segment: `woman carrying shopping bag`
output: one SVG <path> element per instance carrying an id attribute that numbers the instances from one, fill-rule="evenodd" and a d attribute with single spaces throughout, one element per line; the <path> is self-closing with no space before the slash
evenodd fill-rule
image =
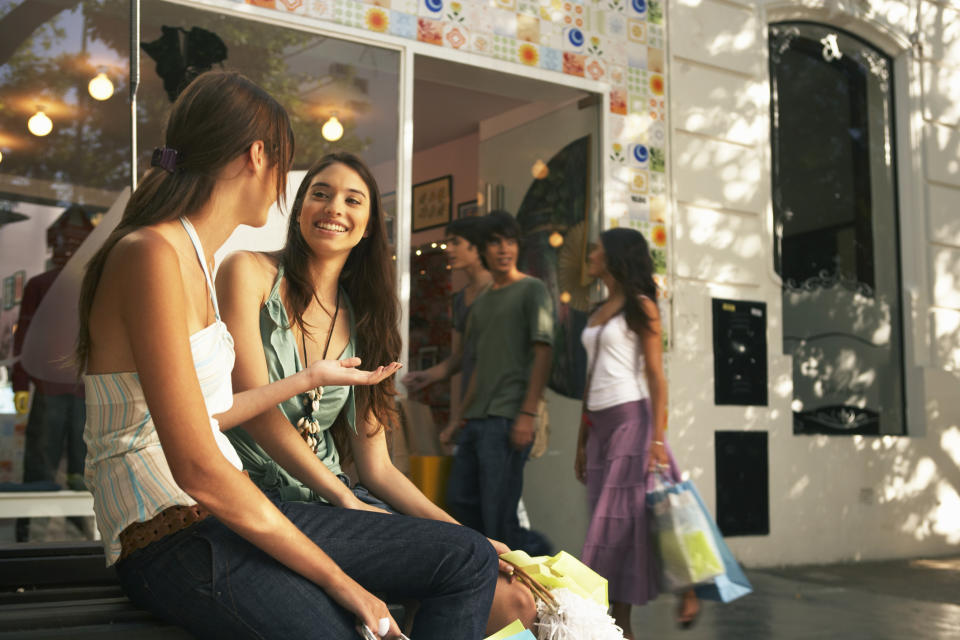
<path id="1" fill-rule="evenodd" d="M 581 337 L 588 356 L 588 374 L 575 463 L 576 477 L 587 485 L 591 518 L 581 560 L 608 580 L 612 612 L 626 639 L 635 638 L 630 623 L 631 607 L 654 599 L 659 593 L 659 570 L 647 520 L 645 496 L 650 474 L 657 470 L 672 480 L 679 481 L 679 471 L 665 442 L 667 393 L 662 357 L 662 336 L 652 261 L 646 240 L 640 232 L 622 227 L 605 231 L 588 257 L 588 274 L 603 280 L 609 295 L 593 312 Z M 701 609 L 693 589 L 682 594 L 677 614 L 677 623 L 684 629 L 692 625 Z"/>

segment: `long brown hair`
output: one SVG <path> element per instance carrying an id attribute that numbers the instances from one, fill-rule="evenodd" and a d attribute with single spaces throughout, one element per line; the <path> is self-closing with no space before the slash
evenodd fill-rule
<path id="1" fill-rule="evenodd" d="M 181 94 L 172 106 L 165 128 L 165 146 L 178 151 L 174 172 L 154 166 L 146 172 L 126 206 L 118 225 L 87 265 L 81 289 L 79 304 L 80 325 L 76 349 L 76 362 L 83 371 L 91 348 L 89 319 L 95 293 L 109 253 L 119 240 L 137 229 L 193 213 L 205 205 L 211 197 L 221 168 L 245 152 L 255 141 L 263 141 L 269 164 L 277 169 L 276 197 L 282 201 L 293 156 L 294 140 L 287 113 L 277 101 L 250 80 L 236 72 L 211 71 L 198 76 Z"/>
<path id="2" fill-rule="evenodd" d="M 326 155 L 311 167 L 301 182 L 291 209 L 285 246 L 277 255 L 287 281 L 286 300 L 292 319 L 302 332 L 308 332 L 302 317 L 315 294 L 308 264 L 314 254 L 301 232 L 299 218 L 311 182 L 317 174 L 333 164 L 341 164 L 355 171 L 365 183 L 369 191 L 370 214 L 366 229 L 367 233 L 351 251 L 341 272 L 339 282 L 354 306 L 357 340 L 357 352 L 367 366 L 376 366 L 399 360 L 401 348 L 401 339 L 398 326 L 399 304 L 395 291 L 395 269 L 388 241 L 379 188 L 370 170 L 360 158 L 346 151 Z M 394 397 L 396 393 L 394 381 L 390 378 L 377 385 L 354 387 L 357 421 L 361 421 L 371 411 L 381 425 L 391 428 L 395 425 Z M 342 458 L 349 459 L 348 435 L 345 418 L 342 411 L 331 429 Z"/>
<path id="3" fill-rule="evenodd" d="M 623 289 L 625 318 L 628 326 L 639 336 L 650 329 L 652 322 L 639 300 L 642 294 L 657 303 L 657 286 L 653 277 L 654 267 L 648 244 L 640 231 L 623 227 L 619 227 L 602 232 L 600 239 L 604 251 L 607 270 Z"/>

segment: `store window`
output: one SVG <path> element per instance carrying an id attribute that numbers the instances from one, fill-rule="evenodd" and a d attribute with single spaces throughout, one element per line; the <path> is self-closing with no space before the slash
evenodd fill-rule
<path id="1" fill-rule="evenodd" d="M 771 24 L 769 32 L 773 193 L 776 268 L 783 281 L 784 352 L 793 356 L 794 433 L 857 434 L 904 434 L 904 368 L 894 124 L 893 67 L 891 59 L 868 42 L 831 26 L 799 22 Z"/>
<path id="2" fill-rule="evenodd" d="M 0 487 L 44 491 L 61 488 L 83 492 L 83 399 L 75 384 L 53 381 L 43 372 L 16 367 L 14 329 L 29 329 L 31 319 L 64 265 L 130 180 L 130 123 L 128 99 L 129 15 L 126 3 L 0 0 L 0 184 L 0 276 L 3 280 L 3 303 L 0 307 Z M 84 539 L 93 536 L 93 519 L 70 510 L 77 501 L 47 501 L 40 495 L 26 502 L 5 499 L 9 494 L 0 492 L 0 541 Z M 23 512 L 5 509 L 17 501 L 37 513 L 65 512 L 75 514 L 68 518 L 11 518 Z"/>
<path id="3" fill-rule="evenodd" d="M 274 95 L 290 113 L 296 139 L 296 156 L 288 190 L 295 191 L 305 170 L 326 152 L 344 150 L 359 154 L 371 168 L 385 197 L 389 231 L 394 238 L 399 124 L 399 52 L 166 2 L 141 3 L 141 82 L 137 98 L 137 148 L 134 156 L 129 97 L 130 7 L 128 2 L 45 0 L 0 0 L 0 216 L 0 276 L 3 280 L 3 303 L 0 307 L 0 544 L 16 541 L 38 542 L 89 539 L 95 536 L 89 498 L 82 485 L 82 416 L 73 409 L 84 402 L 74 386 L 44 380 L 35 370 L 14 372 L 14 330 L 25 325 L 41 296 L 56 280 L 58 270 L 102 219 L 130 183 L 132 170 L 142 174 L 148 167 L 153 147 L 160 145 L 164 119 L 173 98 L 194 75 L 208 69 L 239 70 Z M 228 248 L 278 249 L 286 230 L 286 216 L 277 209 L 265 229 L 237 231 Z M 76 323 L 66 318 L 53 330 L 75 336 Z"/>

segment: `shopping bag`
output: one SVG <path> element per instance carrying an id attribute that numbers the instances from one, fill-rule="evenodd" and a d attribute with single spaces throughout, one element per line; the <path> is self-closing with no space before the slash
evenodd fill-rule
<path id="1" fill-rule="evenodd" d="M 652 530 L 652 538 L 658 552 L 662 588 L 667 591 L 679 592 L 709 581 L 724 573 L 724 564 L 717 544 L 712 521 L 705 509 L 691 482 L 671 483 L 657 474 L 653 488 L 648 491 L 646 497 Z"/>
<path id="2" fill-rule="evenodd" d="M 595 572 L 571 554 L 563 551 L 551 557 L 543 556 L 531 557 L 522 550 L 514 550 L 500 557 L 522 569 L 540 584 L 550 590 L 565 588 L 586 599 L 594 601 L 605 609 L 609 606 L 607 592 L 607 580 Z"/>
<path id="3" fill-rule="evenodd" d="M 746 595 L 752 592 L 752 586 L 724 540 L 714 520 L 708 517 L 715 541 L 721 556 L 724 566 L 724 573 L 714 578 L 711 583 L 700 585 L 695 588 L 698 597 L 702 599 L 718 601 L 726 603 Z M 700 495 L 694 487 L 693 492 L 703 512 L 707 514 L 707 510 Z"/>
<path id="4" fill-rule="evenodd" d="M 533 634 L 525 628 L 519 619 L 497 632 L 484 640 L 535 640 Z"/>

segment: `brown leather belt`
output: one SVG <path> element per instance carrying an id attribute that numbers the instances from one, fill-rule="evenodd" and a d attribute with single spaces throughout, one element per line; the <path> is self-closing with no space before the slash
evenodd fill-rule
<path id="1" fill-rule="evenodd" d="M 148 521 L 142 522 L 136 522 L 129 525 L 118 535 L 121 546 L 120 560 L 124 559 L 136 550 L 144 548 L 156 541 L 180 531 L 210 516 L 210 512 L 198 504 L 190 506 L 172 506 L 162 511 Z"/>

